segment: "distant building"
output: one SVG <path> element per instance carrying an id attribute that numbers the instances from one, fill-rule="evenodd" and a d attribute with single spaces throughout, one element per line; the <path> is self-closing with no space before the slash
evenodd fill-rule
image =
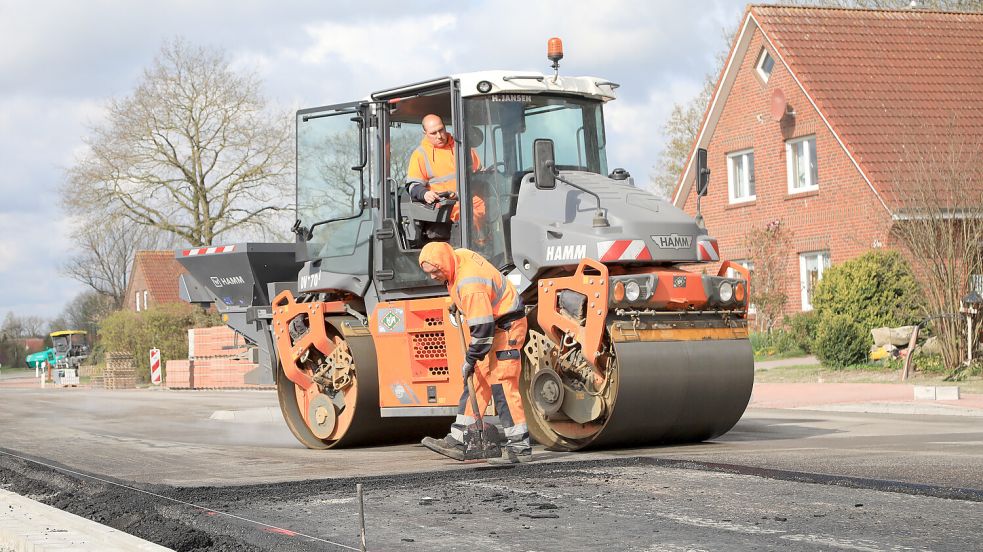
<path id="1" fill-rule="evenodd" d="M 696 148 L 707 148 L 711 174 L 709 195 L 702 200 L 702 213 L 710 234 L 718 238 L 722 259 L 734 259 L 753 268 L 745 238 L 749 231 L 778 221 L 791 238 L 786 273 L 787 313 L 811 309 L 812 290 L 826 268 L 880 247 L 896 247 L 891 238 L 892 227 L 910 216 L 912 188 L 905 185 L 905 175 L 922 169 L 912 151 L 943 151 L 953 146 L 975 148 L 983 142 L 983 14 L 934 12 L 922 10 L 875 10 L 753 5 L 747 9 L 673 197 L 674 204 L 695 214 L 694 160 Z M 981 172 L 979 160 L 956 170 Z"/>
<path id="2" fill-rule="evenodd" d="M 174 251 L 145 250 L 136 252 L 126 293 L 124 308 L 139 312 L 152 306 L 170 303 L 180 302 L 178 280 L 180 275 L 188 273 L 175 259 Z"/>

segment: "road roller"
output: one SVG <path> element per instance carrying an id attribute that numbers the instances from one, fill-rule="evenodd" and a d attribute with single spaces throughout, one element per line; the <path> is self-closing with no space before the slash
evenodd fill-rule
<path id="1" fill-rule="evenodd" d="M 293 243 L 239 243 L 177 249 L 176 256 L 190 273 L 181 279 L 181 295 L 192 303 L 214 304 L 226 323 L 250 343 L 269 383 L 275 383 L 284 420 L 301 444 L 316 449 L 390 443 L 444 433 L 462 398 L 461 366 L 464 356 L 445 285 L 431 280 L 417 265 L 422 245 L 437 238 L 477 252 L 497 266 L 522 295 L 530 330 L 523 353 L 522 392 L 531 436 L 549 449 L 562 450 L 708 440 L 726 432 L 741 418 L 752 392 L 753 363 L 747 323 L 750 278 L 744 267 L 720 259 L 718 244 L 696 218 L 636 186 L 626 170 L 609 167 L 603 111 L 619 84 L 599 77 L 559 75 L 556 44 L 551 44 L 552 72 L 488 71 L 458 74 L 380 90 L 360 100 L 300 110 L 296 113 L 296 218 Z M 406 190 L 408 160 L 423 138 L 422 121 L 427 114 L 439 114 L 454 140 L 457 192 L 431 205 L 414 202 Z M 709 179 L 705 151 L 698 152 L 697 195 L 705 195 Z"/>

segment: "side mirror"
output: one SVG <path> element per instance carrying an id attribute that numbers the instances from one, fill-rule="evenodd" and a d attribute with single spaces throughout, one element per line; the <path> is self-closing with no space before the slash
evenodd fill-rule
<path id="1" fill-rule="evenodd" d="M 536 139 L 533 144 L 534 158 L 534 170 L 535 184 L 538 189 L 553 189 L 557 186 L 554 171 L 555 165 L 554 144 L 552 140 L 548 139 Z"/>
<path id="2" fill-rule="evenodd" d="M 702 197 L 707 195 L 709 181 L 710 171 L 707 166 L 707 150 L 704 148 L 698 148 L 697 153 L 696 179 L 697 189 L 697 195 Z"/>

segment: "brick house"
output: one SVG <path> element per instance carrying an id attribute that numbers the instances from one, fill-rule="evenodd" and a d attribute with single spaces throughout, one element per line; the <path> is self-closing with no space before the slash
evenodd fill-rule
<path id="1" fill-rule="evenodd" d="M 139 312 L 152 306 L 180 301 L 178 279 L 180 275 L 188 272 L 176 261 L 173 250 L 145 250 L 136 252 L 125 296 L 124 308 Z"/>
<path id="2" fill-rule="evenodd" d="M 898 246 L 891 238 L 892 225 L 904 220 L 910 190 L 899 175 L 910 174 L 918 160 L 909 152 L 945 149 L 951 142 L 981 145 L 983 136 L 983 14 L 950 13 L 915 10 L 872 10 L 750 5 L 746 11 L 673 196 L 673 203 L 693 215 L 696 209 L 694 171 L 696 148 L 707 148 L 711 173 L 709 195 L 702 199 L 702 213 L 710 234 L 718 239 L 722 259 L 733 259 L 753 267 L 746 238 L 749 231 L 778 221 L 790 240 L 786 275 L 787 313 L 810 309 L 811 290 L 829 265 L 854 258 L 873 248 Z M 979 174 L 979 163 L 964 168 Z"/>

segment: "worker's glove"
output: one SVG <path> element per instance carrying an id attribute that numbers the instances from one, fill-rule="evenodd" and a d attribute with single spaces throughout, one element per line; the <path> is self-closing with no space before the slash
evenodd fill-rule
<path id="1" fill-rule="evenodd" d="M 462 367 L 462 375 L 466 383 L 469 377 L 470 378 L 474 372 L 474 365 L 469 361 L 465 361 Z"/>
<path id="2" fill-rule="evenodd" d="M 457 305 L 452 303 L 448 308 L 448 312 L 450 317 L 454 319 L 458 318 L 459 310 L 457 306 Z"/>

